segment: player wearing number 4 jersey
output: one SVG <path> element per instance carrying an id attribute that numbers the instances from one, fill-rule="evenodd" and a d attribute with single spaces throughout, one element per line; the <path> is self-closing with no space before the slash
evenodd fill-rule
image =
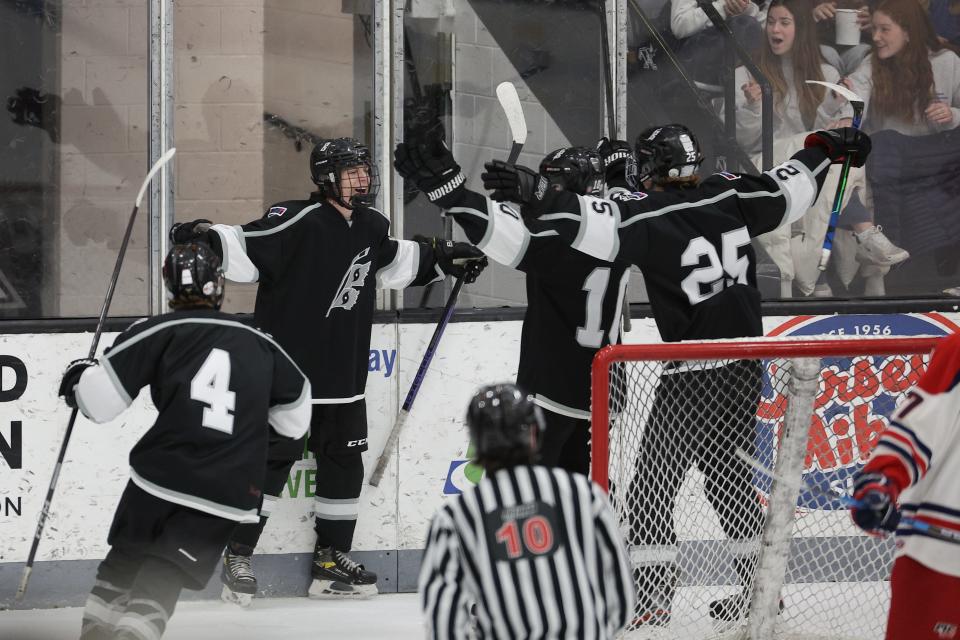
<path id="1" fill-rule="evenodd" d="M 59 394 L 94 422 L 107 422 L 122 412 L 147 384 L 160 415 L 130 451 L 130 480 L 121 498 L 107 539 L 111 547 L 100 567 L 83 615 L 82 640 L 157 640 L 163 633 L 182 589 L 203 589 L 217 565 L 223 549 L 237 524 L 257 522 L 271 433 L 291 441 L 303 437 L 309 425 L 311 385 L 299 368 L 270 337 L 218 311 L 223 295 L 223 277 L 217 256 L 204 244 L 174 245 L 163 266 L 163 276 L 174 312 L 139 321 L 119 335 L 98 361 L 80 360 L 71 364 L 63 378 Z"/>
<path id="2" fill-rule="evenodd" d="M 851 511 L 855 523 L 870 533 L 897 532 L 896 554 L 891 577 L 891 598 L 886 635 L 887 640 L 937 640 L 960 637 L 960 467 L 960 335 L 954 334 L 943 339 L 933 352 L 927 371 L 894 412 L 868 462 L 854 479 L 854 498 L 862 504 Z M 935 538 L 925 526 L 939 527 L 953 542 Z M 901 521 L 901 512 L 910 518 Z"/>
<path id="3" fill-rule="evenodd" d="M 602 491 L 581 474 L 532 465 L 544 427 L 541 409 L 516 385 L 504 384 L 482 388 L 470 401 L 466 418 L 478 462 L 488 475 L 475 487 L 446 502 L 432 519 L 418 584 L 429 638 L 499 638 L 515 640 L 576 638 L 611 639 L 625 626 L 634 603 L 629 565 L 613 513 Z"/>
<path id="4" fill-rule="evenodd" d="M 611 163 L 617 173 L 607 175 L 608 186 L 620 188 L 607 199 L 546 190 L 546 179 L 525 168 L 492 162 L 482 177 L 493 198 L 522 203 L 524 218 L 556 230 L 573 248 L 601 260 L 626 260 L 641 268 L 660 335 L 666 341 L 745 337 L 762 335 L 760 295 L 756 287 L 755 256 L 749 239 L 799 219 L 817 198 L 829 165 L 852 153 L 855 165 L 862 165 L 869 150 L 869 139 L 857 130 L 845 129 L 810 134 L 805 148 L 783 164 L 759 176 L 718 173 L 701 181 L 696 173 L 702 158 L 695 136 L 683 125 L 664 125 L 641 133 L 636 146 L 638 177 L 648 190 L 630 192 L 629 172 Z M 615 488 L 625 493 L 630 516 L 629 539 L 639 595 L 635 624 L 669 625 L 673 599 L 679 579 L 677 539 L 672 517 L 675 501 L 688 469 L 696 464 L 705 477 L 705 491 L 730 542 L 729 547 L 742 588 L 738 594 L 711 603 L 709 613 L 720 628 L 744 618 L 757 559 L 762 510 L 751 482 L 752 470 L 734 454 L 739 449 L 752 451 L 755 419 L 761 384 L 761 369 L 757 361 L 736 361 L 713 367 L 666 364 L 642 436 L 636 472 L 631 486 Z M 626 144 L 601 141 L 602 154 Z"/>
<path id="5" fill-rule="evenodd" d="M 443 142 L 436 140 L 398 145 L 395 155 L 397 171 L 406 178 L 416 180 L 418 187 L 460 225 L 469 239 L 490 258 L 526 273 L 527 308 L 522 328 L 517 383 L 534 394 L 535 402 L 544 409 L 547 424 L 540 453 L 540 463 L 586 474 L 589 470 L 590 366 L 597 349 L 620 342 L 620 309 L 630 273 L 626 261 L 605 262 L 573 250 L 552 230 L 532 224 L 529 230 L 514 208 L 464 188 L 461 169 Z M 549 177 L 551 189 L 566 189 L 581 195 L 601 195 L 604 187 L 603 163 L 597 151 L 578 146 L 554 151 L 543 159 L 540 172 Z"/>

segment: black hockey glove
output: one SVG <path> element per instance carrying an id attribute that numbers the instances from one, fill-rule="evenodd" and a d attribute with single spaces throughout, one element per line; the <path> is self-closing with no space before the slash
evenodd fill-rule
<path id="1" fill-rule="evenodd" d="M 896 502 L 899 492 L 894 484 L 882 473 L 857 474 L 855 481 L 853 498 L 861 503 L 851 509 L 851 515 L 856 525 L 868 533 L 877 534 L 895 531 L 900 520 L 900 513 L 896 506 Z"/>
<path id="2" fill-rule="evenodd" d="M 401 143 L 397 145 L 394 156 L 395 160 L 394 165 L 399 174 L 407 180 L 412 180 L 431 202 L 444 206 L 440 200 L 458 190 L 464 188 L 465 179 L 460 166 L 442 140 L 437 139 L 429 143 Z"/>
<path id="3" fill-rule="evenodd" d="M 61 98 L 54 94 L 42 93 L 38 90 L 28 87 L 21 87 L 16 90 L 15 95 L 7 98 L 7 109 L 14 123 L 21 125 L 37 127 L 47 132 L 52 142 L 56 143 L 60 142 L 59 126 Z"/>
<path id="4" fill-rule="evenodd" d="M 495 160 L 484 164 L 485 171 L 481 176 L 485 190 L 492 191 L 491 197 L 495 200 L 514 202 L 522 205 L 527 204 L 537 205 L 547 193 L 549 182 L 546 178 L 526 167 L 519 165 L 513 165 Z"/>
<path id="5" fill-rule="evenodd" d="M 870 137 L 861 131 L 852 127 L 816 131 L 805 137 L 804 148 L 821 147 L 834 164 L 842 164 L 849 154 L 851 158 L 851 166 L 860 168 L 864 165 L 872 147 Z"/>
<path id="6" fill-rule="evenodd" d="M 606 180 L 608 187 L 617 186 L 627 186 L 626 178 L 628 165 L 634 158 L 633 151 L 629 143 L 621 140 L 613 140 L 603 137 L 597 142 L 596 149 L 604 163 Z"/>
<path id="7" fill-rule="evenodd" d="M 465 283 L 473 283 L 488 264 L 486 256 L 475 246 L 465 242 L 457 242 L 434 237 L 415 236 L 414 240 L 429 246 L 435 257 L 437 264 L 444 273 L 458 278 L 463 274 Z"/>
<path id="8" fill-rule="evenodd" d="M 211 220 L 199 219 L 190 222 L 176 223 L 171 227 L 169 234 L 169 238 L 172 244 L 186 244 L 194 242 L 206 242 L 206 236 L 212 224 Z"/>
<path id="9" fill-rule="evenodd" d="M 96 359 L 83 358 L 75 360 L 70 363 L 65 371 L 60 384 L 58 395 L 63 398 L 68 406 L 75 409 L 77 406 L 75 394 L 75 388 L 78 383 L 83 372 L 89 367 L 98 364 Z"/>

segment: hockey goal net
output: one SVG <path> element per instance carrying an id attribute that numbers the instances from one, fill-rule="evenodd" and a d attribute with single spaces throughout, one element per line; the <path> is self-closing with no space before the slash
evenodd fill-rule
<path id="1" fill-rule="evenodd" d="M 627 542 L 638 585 L 640 623 L 626 638 L 882 639 L 889 596 L 893 541 L 866 536 L 854 526 L 839 495 L 849 494 L 852 475 L 864 463 L 895 405 L 925 369 L 936 338 L 870 339 L 782 339 L 612 346 L 600 351 L 594 361 L 592 399 L 592 478 L 608 491 Z"/>

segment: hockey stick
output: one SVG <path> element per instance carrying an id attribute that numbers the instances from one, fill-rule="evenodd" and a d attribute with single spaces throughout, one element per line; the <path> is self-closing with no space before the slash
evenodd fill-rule
<path id="1" fill-rule="evenodd" d="M 445 305 L 441 318 L 433 334 L 398 415 L 389 434 L 369 480 L 369 484 L 375 487 L 380 484 L 393 451 L 397 444 L 401 430 L 406 422 L 415 400 L 445 329 L 452 317 L 460 291 L 468 274 L 465 273 L 458 277 Z M 465 266 L 465 272 L 476 268 L 475 263 L 468 262 Z"/>
<path id="2" fill-rule="evenodd" d="M 848 495 L 840 489 L 832 486 L 827 490 L 811 485 L 804 479 L 797 481 L 783 476 L 768 468 L 762 463 L 751 456 L 741 448 L 737 448 L 736 455 L 749 466 L 772 480 L 783 483 L 790 487 L 800 489 L 825 498 L 838 500 L 847 507 L 862 508 L 867 507 L 864 503 Z M 907 516 L 901 516 L 900 522 L 939 540 L 956 544 L 960 544 L 960 532 L 950 530 Z"/>
<path id="3" fill-rule="evenodd" d="M 509 164 L 515 164 L 527 137 L 527 128 L 521 104 L 515 87 L 509 80 L 499 84 L 496 89 L 498 99 L 507 119 L 512 138 L 512 145 L 507 162 Z"/>
<path id="4" fill-rule="evenodd" d="M 175 154 L 175 148 L 171 148 L 155 162 L 146 176 L 136 198 L 116 261 L 104 302 L 102 306 L 92 343 L 87 358 L 91 359 L 95 356 L 104 325 L 111 302 L 142 198 L 151 180 Z M 19 602 L 26 592 L 38 548 L 46 521 L 49 515 L 50 506 L 59 477 L 67 448 L 78 413 L 78 409 L 73 407 L 69 420 L 38 521 L 36 531 L 15 598 Z"/>
<path id="5" fill-rule="evenodd" d="M 830 257 L 837 224 L 847 184 L 848 176 L 851 165 L 851 159 L 848 155 L 843 164 L 824 240 L 818 267 L 820 271 L 825 271 Z M 821 81 L 807 80 L 807 83 L 822 85 L 844 97 L 850 102 L 854 112 L 852 125 L 856 130 L 860 128 L 864 107 L 864 100 L 852 91 L 841 85 Z"/>

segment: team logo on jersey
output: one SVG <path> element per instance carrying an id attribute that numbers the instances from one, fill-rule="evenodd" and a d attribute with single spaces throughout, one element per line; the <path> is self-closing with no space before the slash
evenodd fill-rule
<path id="1" fill-rule="evenodd" d="M 369 273 L 371 265 L 370 261 L 364 262 L 359 262 L 368 257 L 370 251 L 369 247 L 359 252 L 353 259 L 342 279 L 337 293 L 334 297 L 328 310 L 326 317 L 335 309 L 351 310 L 357 302 L 362 288 Z"/>
<path id="2" fill-rule="evenodd" d="M 281 216 L 287 211 L 286 207 L 275 206 L 270 208 L 267 213 L 267 217 Z"/>
<path id="3" fill-rule="evenodd" d="M 906 390 L 915 385 L 926 369 L 927 356 L 898 353 L 897 355 L 823 358 L 820 387 L 814 402 L 803 472 L 805 484 L 819 491 L 801 490 L 798 506 L 802 508 L 828 510 L 848 508 L 838 500 L 827 497 L 824 492 L 834 488 L 849 494 L 853 475 L 862 467 L 889 421 L 889 416 Z M 866 336 L 871 337 L 947 335 L 960 328 L 939 313 L 915 314 L 824 316 L 801 316 L 793 318 L 770 332 L 770 336 L 813 336 L 830 335 L 848 337 Z M 783 428 L 787 405 L 783 360 L 764 361 L 763 384 L 755 436 L 755 458 L 767 468 L 774 468 L 776 445 Z M 754 474 L 754 486 L 765 496 L 769 496 L 772 479 L 759 471 Z"/>
<path id="4" fill-rule="evenodd" d="M 740 176 L 724 171 L 720 171 L 715 174 L 724 178 L 729 181 L 739 180 Z"/>

